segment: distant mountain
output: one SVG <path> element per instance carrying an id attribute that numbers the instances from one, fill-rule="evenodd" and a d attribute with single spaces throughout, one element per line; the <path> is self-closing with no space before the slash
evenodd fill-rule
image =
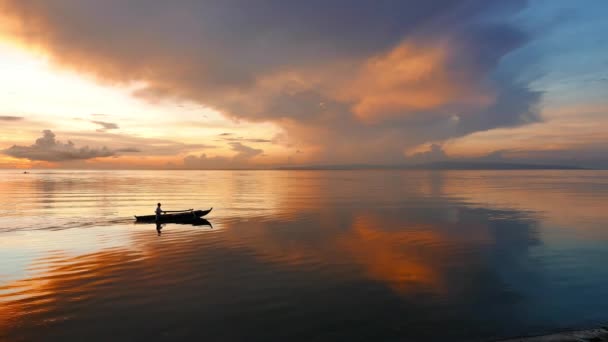
<path id="1" fill-rule="evenodd" d="M 498 162 L 457 161 L 443 161 L 428 163 L 411 165 L 401 164 L 384 165 L 362 164 L 323 165 L 287 166 L 279 167 L 280 170 L 353 170 L 376 169 L 432 170 L 584 170 L 585 168 L 576 166 L 564 165 L 534 164 Z"/>
<path id="2" fill-rule="evenodd" d="M 511 163 L 505 162 L 493 162 L 461 161 L 445 161 L 443 162 L 436 162 L 416 165 L 409 168 L 418 169 L 449 170 L 581 170 L 586 168 L 576 166 L 564 165 L 542 164 Z"/>

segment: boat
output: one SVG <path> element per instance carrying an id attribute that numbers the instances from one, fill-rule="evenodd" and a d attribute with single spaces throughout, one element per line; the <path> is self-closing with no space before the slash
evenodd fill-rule
<path id="1" fill-rule="evenodd" d="M 200 220 L 200 218 L 208 214 L 213 208 L 206 210 L 191 210 L 170 213 L 161 215 L 157 221 L 156 215 L 135 216 L 136 222 L 140 222 L 153 223 L 157 222 L 162 223 L 176 223 L 196 221 Z"/>
<path id="2" fill-rule="evenodd" d="M 143 225 L 156 224 L 158 230 L 162 225 L 163 225 L 168 223 L 182 225 L 203 226 L 207 226 L 211 228 L 213 228 L 212 223 L 207 220 L 203 218 L 197 218 L 199 217 L 191 219 L 186 220 L 164 221 L 159 222 L 153 221 L 135 221 L 134 224 L 139 225 Z"/>

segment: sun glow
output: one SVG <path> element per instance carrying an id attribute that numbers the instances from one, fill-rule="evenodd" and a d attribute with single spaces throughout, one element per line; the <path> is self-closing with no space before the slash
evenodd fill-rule
<path id="1" fill-rule="evenodd" d="M 244 138 L 252 148 L 263 149 L 266 158 L 257 157 L 262 164 L 286 160 L 289 152 L 284 147 L 269 143 L 271 138 L 281 132 L 277 125 L 260 123 L 256 124 L 228 119 L 218 112 L 193 102 L 181 101 L 177 102 L 165 101 L 151 103 L 133 95 L 137 90 L 146 85 L 142 81 L 128 84 L 108 84 L 56 66 L 45 54 L 6 39 L 0 41 L 0 71 L 4 82 L 0 83 L 0 116 L 5 118 L 0 124 L 0 149 L 6 149 L 13 145 L 31 145 L 40 135 L 43 130 L 49 129 L 56 132 L 58 141 L 72 141 L 78 146 L 106 146 L 138 148 L 141 144 L 149 144 L 145 154 L 132 154 L 106 160 L 93 159 L 79 166 L 84 167 L 114 167 L 121 166 L 153 168 L 170 164 L 179 166 L 185 156 L 205 153 L 209 156 L 219 156 L 229 158 L 235 154 L 231 143 Z M 48 167 L 55 164 L 3 156 L 0 159 L 0 168 Z M 230 139 L 221 139 L 221 134 L 230 133 Z M 168 145 L 175 146 L 175 151 L 165 151 Z M 180 145 L 191 146 L 180 150 Z"/>

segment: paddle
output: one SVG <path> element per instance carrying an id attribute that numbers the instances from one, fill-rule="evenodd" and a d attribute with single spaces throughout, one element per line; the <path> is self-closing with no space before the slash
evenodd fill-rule
<path id="1" fill-rule="evenodd" d="M 169 213 L 173 213 L 186 212 L 193 211 L 193 209 L 188 209 L 186 210 L 169 211 L 164 211 L 162 212 Z"/>

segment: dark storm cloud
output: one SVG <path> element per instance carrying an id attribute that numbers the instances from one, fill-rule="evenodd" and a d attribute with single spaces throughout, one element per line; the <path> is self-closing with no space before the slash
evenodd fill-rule
<path id="1" fill-rule="evenodd" d="M 5 154 L 17 158 L 28 159 L 34 161 L 38 161 L 61 162 L 66 161 L 91 159 L 101 157 L 108 157 L 115 156 L 116 152 L 111 150 L 106 147 L 97 148 L 81 147 L 76 147 L 74 143 L 70 141 L 63 143 L 55 139 L 55 134 L 50 130 L 44 130 L 42 137 L 38 138 L 34 144 L 29 146 L 19 146 L 15 145 L 2 151 Z"/>
<path id="2" fill-rule="evenodd" d="M 146 86 L 136 91 L 136 95 L 154 101 L 163 98 L 187 99 L 209 106 L 237 119 L 275 122 L 286 131 L 285 145 L 315 151 L 318 161 L 347 162 L 397 162 L 403 159 L 403 150 L 414 145 L 460 136 L 477 131 L 538 121 L 536 109 L 541 94 L 531 91 L 527 83 L 519 81 L 524 66 L 512 65 L 508 72 L 501 72 L 501 63 L 505 57 L 526 44 L 532 37 L 514 25 L 511 18 L 526 6 L 526 1 L 473 0 L 319 1 L 148 1 L 142 6 L 138 1 L 22 1 L 0 0 L 0 9 L 16 20 L 15 34 L 21 39 L 46 49 L 59 64 L 93 74 L 101 79 L 113 82 L 145 81 Z"/>

